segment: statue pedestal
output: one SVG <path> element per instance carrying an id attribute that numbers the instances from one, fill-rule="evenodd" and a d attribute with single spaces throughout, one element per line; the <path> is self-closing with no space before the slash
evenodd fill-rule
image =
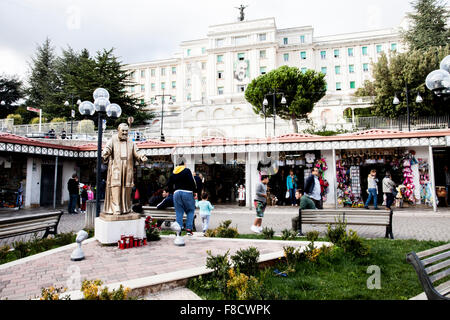
<path id="1" fill-rule="evenodd" d="M 139 214 L 115 215 L 108 215 L 101 213 L 99 218 L 95 218 L 95 233 L 94 238 L 103 244 L 117 244 L 121 237 L 121 235 L 132 235 L 135 237 L 143 238 L 146 236 L 145 231 L 145 218 L 141 218 Z"/>

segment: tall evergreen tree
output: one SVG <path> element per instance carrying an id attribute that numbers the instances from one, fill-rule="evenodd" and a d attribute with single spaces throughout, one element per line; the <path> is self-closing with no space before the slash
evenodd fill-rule
<path id="1" fill-rule="evenodd" d="M 23 99 L 23 94 L 22 83 L 17 76 L 13 76 L 1 75 L 0 78 L 0 100 L 5 104 L 0 106 L 0 118 L 5 118 L 9 114 L 14 113 L 17 108 L 17 104 L 22 97 Z"/>
<path id="2" fill-rule="evenodd" d="M 30 75 L 28 80 L 29 86 L 26 90 L 27 98 L 26 105 L 43 109 L 43 116 L 51 119 L 55 117 L 62 117 L 67 116 L 64 112 L 63 105 L 64 101 L 60 101 L 61 88 L 56 65 L 56 56 L 49 38 L 47 38 L 42 45 L 37 47 L 37 51 L 30 64 Z"/>
<path id="3" fill-rule="evenodd" d="M 450 15 L 446 8 L 446 2 L 439 0 L 416 0 L 411 3 L 414 9 L 413 13 L 407 14 L 411 22 L 410 28 L 402 33 L 403 40 L 407 43 L 412 50 L 424 50 L 430 47 L 444 46 L 450 43 L 450 31 L 447 25 L 447 22 Z"/>

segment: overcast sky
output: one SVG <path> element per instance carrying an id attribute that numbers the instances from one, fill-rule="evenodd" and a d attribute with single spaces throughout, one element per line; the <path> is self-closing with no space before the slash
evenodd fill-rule
<path id="1" fill-rule="evenodd" d="M 35 51 L 36 47 L 49 37 L 58 54 L 69 45 L 78 51 L 85 47 L 93 54 L 100 49 L 115 47 L 116 53 L 124 63 L 131 63 L 170 58 L 176 52 L 181 41 L 206 38 L 208 26 L 236 21 L 239 13 L 235 8 L 242 4 L 249 6 L 245 11 L 247 20 L 274 17 L 278 28 L 286 28 L 309 25 L 314 27 L 315 36 L 322 36 L 398 26 L 407 11 L 411 11 L 410 0 L 325 0 L 317 1 L 293 0 L 151 0 L 0 0 L 0 74 L 17 74 L 23 78 L 29 69 L 28 63 Z"/>

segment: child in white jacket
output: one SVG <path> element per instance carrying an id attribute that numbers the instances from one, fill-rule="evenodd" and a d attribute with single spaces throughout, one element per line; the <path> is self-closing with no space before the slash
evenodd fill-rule
<path id="1" fill-rule="evenodd" d="M 211 214 L 211 210 L 215 209 L 214 208 L 208 200 L 208 194 L 204 192 L 201 196 L 202 200 L 201 201 L 195 200 L 196 207 L 200 209 L 200 216 L 202 221 L 203 233 L 205 234 L 208 229 Z"/>

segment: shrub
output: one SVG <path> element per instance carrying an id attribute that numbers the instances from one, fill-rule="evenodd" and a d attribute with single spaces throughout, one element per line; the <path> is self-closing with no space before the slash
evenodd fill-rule
<path id="1" fill-rule="evenodd" d="M 130 291 L 130 288 L 125 288 L 121 284 L 118 289 L 114 289 L 113 291 L 109 291 L 108 287 L 102 287 L 103 282 L 100 280 L 83 280 L 81 290 L 85 300 L 125 300 L 130 299 L 129 295 Z"/>
<path id="2" fill-rule="evenodd" d="M 4 259 L 5 259 L 9 252 L 11 248 L 7 245 L 5 245 L 0 247 L 0 261 Z"/>
<path id="3" fill-rule="evenodd" d="M 227 286 L 228 292 L 232 295 L 231 299 L 235 297 L 239 300 L 255 300 L 261 298 L 260 294 L 262 285 L 255 277 L 251 276 L 250 277 L 243 273 L 235 273 L 234 269 L 230 268 L 228 274 L 229 272 L 229 279 L 227 282 Z"/>
<path id="4" fill-rule="evenodd" d="M 270 228 L 264 227 L 262 231 L 263 237 L 266 239 L 273 239 L 275 232 L 272 228 L 268 229 Z"/>
<path id="5" fill-rule="evenodd" d="M 346 234 L 346 224 L 347 223 L 343 222 L 339 217 L 334 226 L 333 226 L 329 224 L 327 225 L 327 229 L 326 236 L 328 240 L 334 244 L 338 244 L 345 238 Z"/>
<path id="6" fill-rule="evenodd" d="M 53 118 L 50 122 L 52 123 L 65 122 L 66 122 L 66 118 L 62 117 L 57 117 Z"/>
<path id="7" fill-rule="evenodd" d="M 285 230 L 282 230 L 282 234 L 281 236 L 282 240 L 292 240 L 296 238 L 296 235 L 295 231 L 287 229 L 283 229 Z"/>
<path id="8" fill-rule="evenodd" d="M 9 114 L 7 117 L 7 119 L 14 119 L 14 125 L 21 125 L 23 122 L 22 116 L 19 114 Z"/>
<path id="9" fill-rule="evenodd" d="M 309 231 L 311 232 L 307 232 L 306 235 L 307 240 L 311 242 L 315 242 L 318 238 L 319 236 L 319 232 L 317 231 Z"/>
<path id="10" fill-rule="evenodd" d="M 40 300 L 70 300 L 70 296 L 66 295 L 67 296 L 61 296 L 62 293 L 66 292 L 67 288 L 56 288 L 52 286 L 49 288 L 42 288 L 41 291 L 41 295 Z"/>
<path id="11" fill-rule="evenodd" d="M 236 228 L 231 228 L 230 226 L 232 222 L 231 220 L 226 220 L 221 223 L 218 228 L 217 228 L 213 230 L 207 230 L 206 234 L 204 234 L 208 237 L 230 238 L 236 238 L 239 234 Z"/>
<path id="12" fill-rule="evenodd" d="M 257 275 L 258 269 L 258 262 L 260 254 L 258 250 L 254 247 L 250 247 L 247 249 L 242 249 L 237 251 L 235 255 L 231 256 L 234 266 L 238 271 L 238 272 L 243 273 L 249 276 Z"/>
<path id="13" fill-rule="evenodd" d="M 78 125 L 77 128 L 78 132 L 81 133 L 93 133 L 95 130 L 95 126 L 93 121 L 91 120 L 81 120 Z"/>
<path id="14" fill-rule="evenodd" d="M 30 124 L 39 124 L 39 117 L 35 117 L 31 119 Z M 41 123 L 46 123 L 47 121 L 47 119 L 43 117 L 41 119 Z"/>
<path id="15" fill-rule="evenodd" d="M 232 267 L 228 258 L 229 252 L 228 250 L 224 255 L 220 255 L 214 256 L 212 255 L 209 249 L 207 252 L 208 258 L 207 256 L 206 267 L 213 270 L 212 277 L 212 288 L 216 287 L 221 293 L 226 294 L 228 277 L 229 277 L 228 270 Z"/>
<path id="16" fill-rule="evenodd" d="M 24 242 L 20 241 L 17 241 L 13 243 L 14 252 L 19 259 L 27 256 L 31 250 L 29 248 L 28 244 Z"/>
<path id="17" fill-rule="evenodd" d="M 350 229 L 348 233 L 345 237 L 343 241 L 340 242 L 339 246 L 341 246 L 344 250 L 344 252 L 348 252 L 357 256 L 365 256 L 369 254 L 370 250 L 370 249 L 364 242 L 362 238 L 358 235 L 356 231 Z"/>

